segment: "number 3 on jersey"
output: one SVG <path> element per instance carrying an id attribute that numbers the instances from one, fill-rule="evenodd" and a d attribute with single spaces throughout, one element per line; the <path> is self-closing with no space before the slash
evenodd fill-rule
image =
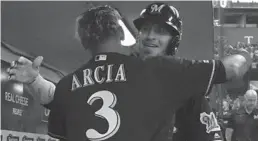
<path id="1" fill-rule="evenodd" d="M 88 129 L 86 132 L 86 137 L 93 141 L 98 141 L 105 140 L 113 136 L 118 130 L 120 126 L 120 117 L 117 111 L 113 110 L 112 108 L 116 105 L 117 99 L 115 95 L 109 91 L 99 91 L 95 93 L 88 99 L 87 103 L 90 105 L 92 105 L 93 104 L 95 100 L 101 99 L 103 102 L 103 104 L 101 108 L 97 111 L 95 113 L 96 116 L 99 117 L 106 119 L 108 123 L 109 127 L 107 132 L 103 134 L 101 134 L 94 129 Z"/>

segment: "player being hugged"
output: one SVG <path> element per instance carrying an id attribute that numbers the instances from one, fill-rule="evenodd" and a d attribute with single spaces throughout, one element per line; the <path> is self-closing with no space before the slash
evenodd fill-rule
<path id="1" fill-rule="evenodd" d="M 55 138 L 71 141 L 92 140 L 104 140 L 145 141 L 158 139 L 158 134 L 171 120 L 175 111 L 184 103 L 194 96 L 204 96 L 210 88 L 211 84 L 222 83 L 229 80 L 243 76 L 247 71 L 251 63 L 250 55 L 244 51 L 238 54 L 230 56 L 221 60 L 212 60 L 204 61 L 180 59 L 170 56 L 163 56 L 157 48 L 164 47 L 162 53 L 166 48 L 170 42 L 174 41 L 178 33 L 175 35 L 163 28 L 159 28 L 160 24 L 151 24 L 144 28 L 140 28 L 139 51 L 141 59 L 124 54 L 125 48 L 121 45 L 124 35 L 122 28 L 119 23 L 121 22 L 121 17 L 115 9 L 109 6 L 100 6 L 91 8 L 82 14 L 77 20 L 78 26 L 77 31 L 83 47 L 91 52 L 93 57 L 85 64 L 59 81 L 55 88 L 51 82 L 47 81 L 39 75 L 39 63 L 35 64 L 25 58 L 21 58 L 16 61 L 8 71 L 10 75 L 10 79 L 14 79 L 27 84 L 34 90 L 41 89 L 37 96 L 41 97 L 41 103 L 51 110 L 49 118 L 49 135 Z M 154 29 L 166 37 L 161 43 L 159 38 L 152 42 L 144 38 L 145 33 L 152 35 Z M 174 11 L 174 9 L 164 4 L 155 4 L 146 9 L 158 13 L 164 10 L 170 10 Z M 167 19 L 171 25 L 175 24 L 174 19 L 177 15 Z M 146 32 L 148 28 L 153 30 Z M 173 53 L 175 48 L 171 48 Z M 151 50 L 157 53 L 153 54 Z M 142 53 L 147 54 L 146 57 Z"/>

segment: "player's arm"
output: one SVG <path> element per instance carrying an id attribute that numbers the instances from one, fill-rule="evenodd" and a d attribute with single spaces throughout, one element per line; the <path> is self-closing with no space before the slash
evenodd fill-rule
<path id="1" fill-rule="evenodd" d="M 53 99 L 55 89 L 55 85 L 51 82 L 46 80 L 41 76 L 40 77 L 39 70 L 40 66 L 43 60 L 43 57 L 39 56 L 32 62 L 26 58 L 25 57 L 21 57 L 17 60 L 12 62 L 11 65 L 11 67 L 7 69 L 7 71 L 9 74 L 9 79 L 11 80 L 15 80 L 19 82 L 23 83 L 28 86 L 28 88 L 36 95 L 32 95 L 37 97 L 37 99 L 39 99 L 41 104 L 49 104 Z"/>
<path id="2" fill-rule="evenodd" d="M 57 84 L 54 94 L 54 97 L 50 104 L 48 105 L 51 105 L 51 108 L 48 120 L 48 135 L 54 138 L 65 141 L 66 139 L 66 135 L 65 114 L 66 96 L 68 92 L 67 89 L 68 87 L 66 83 L 62 80 Z"/>
<path id="3" fill-rule="evenodd" d="M 35 81 L 31 84 L 28 84 L 28 88 L 32 90 L 39 98 L 40 102 L 40 104 L 44 105 L 49 104 L 52 100 L 53 102 L 54 94 L 56 87 L 52 82 L 48 81 L 41 76 L 39 74 Z"/>
<path id="4" fill-rule="evenodd" d="M 193 92 L 201 94 L 208 94 L 213 84 L 217 84 L 241 78 L 247 73 L 251 65 L 252 61 L 250 54 L 247 51 L 243 50 L 239 50 L 237 54 L 226 57 L 224 59 L 220 60 L 198 61 L 196 61 L 192 63 L 187 63 L 187 60 L 186 62 L 183 69 L 182 68 L 185 77 L 184 78 L 189 87 L 192 88 Z"/>
<path id="5" fill-rule="evenodd" d="M 173 57 L 166 57 L 148 58 L 153 62 L 158 61 L 154 64 L 159 67 L 155 74 L 161 76 L 162 80 L 166 80 L 164 82 L 162 81 L 164 88 L 168 91 L 166 95 L 168 99 L 173 99 L 172 101 L 177 105 L 179 105 L 195 95 L 208 95 L 213 85 L 213 84 L 217 84 L 226 82 L 235 78 L 241 78 L 248 70 L 251 64 L 251 59 L 250 55 L 245 52 L 227 57 L 222 60 L 198 60 L 176 59 Z M 169 93 L 171 87 L 171 85 L 177 85 L 177 87 L 183 95 L 177 95 L 174 93 Z M 151 70 L 156 69 L 155 67 Z"/>

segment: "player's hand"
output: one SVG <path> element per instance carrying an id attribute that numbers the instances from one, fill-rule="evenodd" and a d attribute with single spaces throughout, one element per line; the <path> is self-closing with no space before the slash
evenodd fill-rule
<path id="1" fill-rule="evenodd" d="M 9 75 L 9 80 L 15 80 L 19 82 L 29 84 L 33 83 L 39 74 L 39 69 L 41 64 L 43 60 L 43 58 L 42 56 L 38 56 L 33 62 L 24 57 L 21 56 L 18 60 L 14 61 L 11 63 L 11 67 L 7 69 L 7 71 Z"/>
<path id="2" fill-rule="evenodd" d="M 250 67 L 252 63 L 252 60 L 251 55 L 247 50 L 243 48 L 238 48 L 240 49 L 234 49 L 233 54 L 239 54 L 245 57 L 246 61 L 247 68 L 248 67 Z"/>

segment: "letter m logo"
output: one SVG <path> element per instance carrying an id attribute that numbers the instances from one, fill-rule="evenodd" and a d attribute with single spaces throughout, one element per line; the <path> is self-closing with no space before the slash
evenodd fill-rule
<path id="1" fill-rule="evenodd" d="M 157 4 L 153 4 L 151 7 L 151 13 L 155 12 L 156 14 L 156 12 L 160 13 L 162 9 L 165 5 L 163 4 L 159 6 Z"/>

